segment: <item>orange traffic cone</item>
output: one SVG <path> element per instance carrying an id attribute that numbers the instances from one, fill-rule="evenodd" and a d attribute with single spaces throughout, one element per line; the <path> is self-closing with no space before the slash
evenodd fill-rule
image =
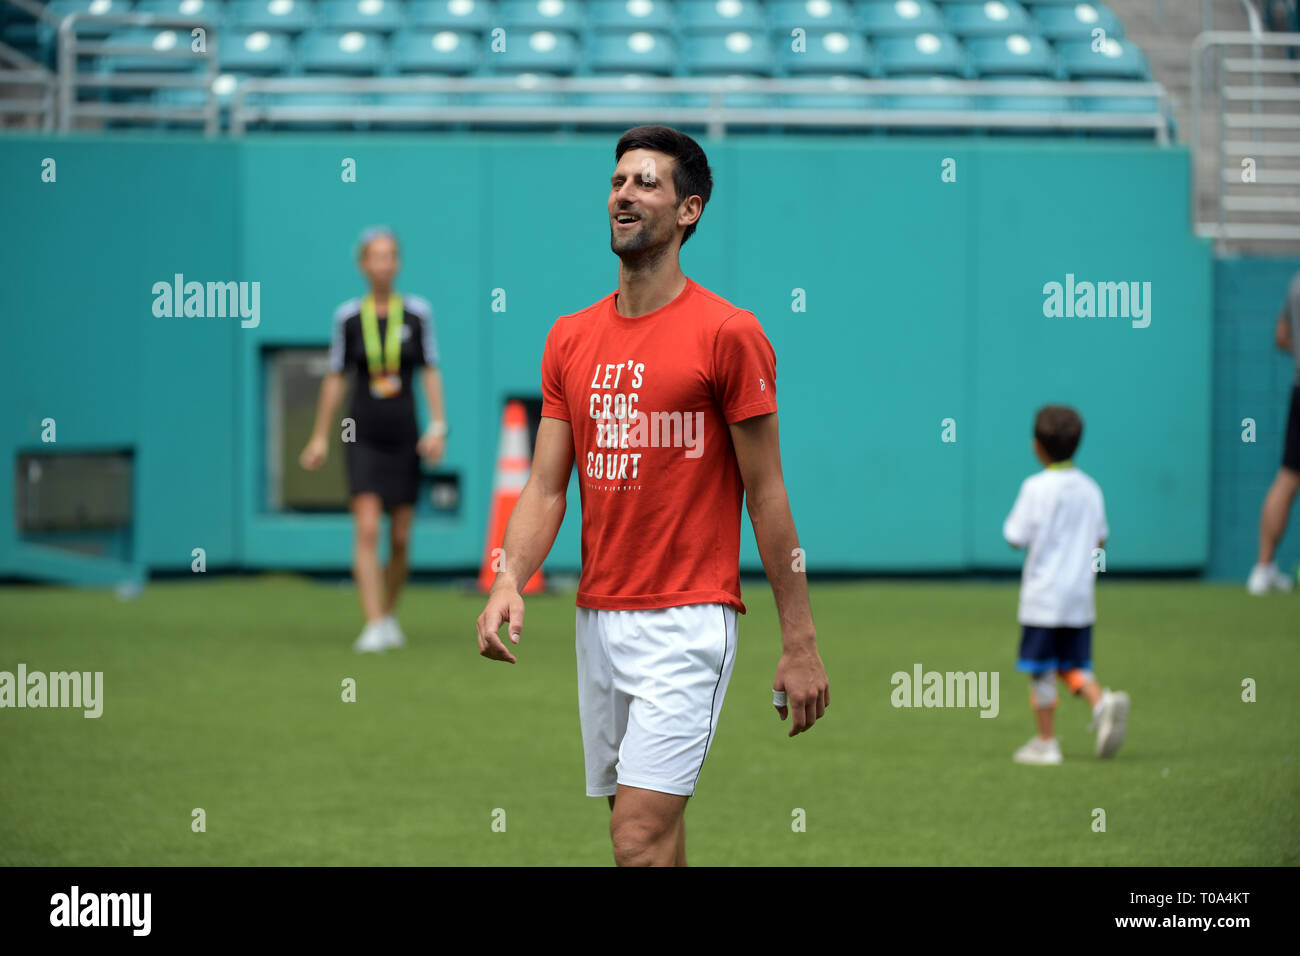
<path id="1" fill-rule="evenodd" d="M 512 400 L 507 403 L 503 415 L 489 524 L 478 585 L 483 592 L 489 591 L 499 570 L 504 567 L 504 552 L 502 547 L 507 523 L 528 477 L 531 461 L 526 413 L 522 401 Z M 544 588 L 543 574 L 540 567 L 520 591 L 525 594 L 540 593 Z"/>

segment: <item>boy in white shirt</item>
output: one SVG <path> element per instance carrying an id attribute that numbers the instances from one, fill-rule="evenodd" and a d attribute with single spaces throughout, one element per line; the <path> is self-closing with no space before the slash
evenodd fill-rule
<path id="1" fill-rule="evenodd" d="M 1022 630 L 1017 669 L 1030 675 L 1030 697 L 1037 719 L 1039 734 L 1015 752 L 1013 759 L 1019 763 L 1042 765 L 1061 764 L 1062 754 L 1054 732 L 1054 712 L 1057 702 L 1056 677 L 1058 673 L 1070 691 L 1087 699 L 1094 714 L 1089 729 L 1097 732 L 1095 753 L 1100 757 L 1112 757 L 1123 743 L 1129 707 L 1129 695 L 1100 688 L 1091 671 L 1091 640 L 1094 621 L 1095 549 L 1103 549 L 1108 535 L 1102 492 L 1096 482 L 1073 465 L 1072 457 L 1081 441 L 1083 422 L 1076 410 L 1065 406 L 1045 406 L 1038 411 L 1034 427 L 1033 451 L 1046 468 L 1023 481 L 1017 499 L 1003 527 L 1004 538 L 1015 548 L 1027 548 L 1022 577 L 1018 617 Z"/>

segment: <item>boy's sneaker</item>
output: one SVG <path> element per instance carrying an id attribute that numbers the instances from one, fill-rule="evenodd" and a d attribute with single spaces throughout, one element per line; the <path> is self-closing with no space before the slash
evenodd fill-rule
<path id="1" fill-rule="evenodd" d="M 1129 696 L 1123 692 L 1111 692 L 1108 688 L 1103 694 L 1100 704 L 1100 711 L 1094 719 L 1097 735 L 1095 754 L 1099 757 L 1106 758 L 1113 756 L 1119 749 L 1124 739 L 1130 704 Z"/>
<path id="2" fill-rule="evenodd" d="M 1290 578 L 1279 569 L 1275 562 L 1267 565 L 1256 564 L 1252 570 L 1247 583 L 1247 590 L 1252 595 L 1263 595 L 1271 591 L 1282 592 L 1290 592 L 1294 586 Z"/>
<path id="3" fill-rule="evenodd" d="M 396 619 L 393 615 L 386 615 L 381 622 L 384 628 L 386 646 L 394 648 L 406 646 L 406 639 Z"/>
<path id="4" fill-rule="evenodd" d="M 373 622 L 367 624 L 354 644 L 354 650 L 360 653 L 376 653 L 384 651 L 389 645 L 389 640 L 382 620 Z"/>
<path id="5" fill-rule="evenodd" d="M 1062 763 L 1063 759 L 1058 739 L 1054 738 L 1050 740 L 1043 740 L 1040 736 L 1035 736 L 1026 744 L 1017 750 L 1012 757 L 1014 761 L 1021 764 L 1038 765 L 1058 765 Z"/>

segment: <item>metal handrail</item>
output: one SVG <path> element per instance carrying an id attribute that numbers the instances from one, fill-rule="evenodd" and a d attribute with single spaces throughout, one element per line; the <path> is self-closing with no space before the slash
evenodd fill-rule
<path id="1" fill-rule="evenodd" d="M 1225 201 L 1225 184 L 1230 181 L 1224 174 L 1228 152 L 1258 151 L 1259 155 L 1289 158 L 1300 154 L 1287 143 L 1255 143 L 1227 138 L 1229 130 L 1300 129 L 1300 116 L 1259 113 L 1260 102 L 1287 102 L 1297 99 L 1292 90 L 1258 86 L 1261 73 L 1300 74 L 1300 63 L 1259 60 L 1261 47 L 1300 47 L 1300 33 L 1266 34 L 1253 32 L 1258 22 L 1252 22 L 1252 31 L 1207 31 L 1194 38 L 1190 53 L 1190 139 L 1194 156 L 1200 156 L 1205 148 L 1202 124 L 1203 95 L 1208 67 L 1205 61 L 1208 50 L 1247 45 L 1254 53 L 1250 58 L 1222 57 L 1217 61 L 1219 80 L 1216 115 L 1215 156 L 1215 223 L 1199 222 L 1196 197 L 1200 179 L 1194 162 L 1192 180 L 1192 228 L 1198 231 L 1210 233 L 1220 240 L 1231 238 L 1300 239 L 1300 226 L 1226 223 L 1224 214 L 1227 209 L 1248 210 L 1262 208 L 1254 201 Z M 1228 86 L 1227 75 L 1249 73 L 1254 79 L 1250 86 Z M 1227 112 L 1224 104 L 1248 101 L 1253 109 L 1248 113 Z M 1288 209 L 1287 202 L 1281 202 L 1275 208 Z"/>
<path id="2" fill-rule="evenodd" d="M 212 84 L 217 74 L 217 38 L 211 21 L 201 18 L 149 13 L 93 14 L 74 12 L 63 17 L 58 23 L 58 86 L 59 96 L 58 123 L 61 130 L 70 130 L 76 114 L 109 117 L 123 115 L 125 111 L 111 105 L 77 105 L 76 90 L 83 86 L 115 87 L 134 86 L 205 86 L 207 93 L 203 107 L 195 110 L 180 108 L 148 110 L 149 115 L 189 119 L 203 118 L 205 135 L 213 136 L 219 131 L 220 117 L 217 99 Z M 76 28 L 82 22 L 161 28 L 200 29 L 205 30 L 205 49 L 198 53 L 191 51 L 158 51 L 151 48 L 113 47 L 102 43 L 78 44 Z M 124 77 L 107 77 L 77 71 L 77 57 L 105 53 L 153 56 L 162 59 L 190 56 L 205 59 L 207 68 L 201 75 L 145 78 L 138 82 Z M 136 116 L 143 111 L 134 107 L 129 113 Z"/>
<path id="3" fill-rule="evenodd" d="M 760 124 L 795 126 L 855 126 L 868 125 L 1078 129 L 1151 129 L 1160 145 L 1168 144 L 1168 95 L 1161 84 L 1150 82 L 1088 82 L 943 80 L 842 80 L 830 85 L 825 79 L 784 79 L 754 78 L 739 82 L 724 78 L 643 78 L 632 88 L 615 79 L 581 77 L 538 77 L 528 91 L 549 93 L 616 92 L 709 94 L 709 107 L 645 107 L 645 111 L 668 121 L 707 123 L 711 135 L 722 136 L 727 125 Z M 560 106 L 490 107 L 459 105 L 432 107 L 320 106 L 305 110 L 288 106 L 251 105 L 249 98 L 258 94 L 325 92 L 368 94 L 387 92 L 423 93 L 518 92 L 522 88 L 518 78 L 398 77 L 293 77 L 244 80 L 235 91 L 230 106 L 230 132 L 241 136 L 249 123 L 262 119 L 398 122 L 487 121 L 509 123 L 604 123 L 632 118 L 633 108 L 564 107 Z M 725 96 L 746 93 L 787 94 L 807 92 L 830 96 L 959 94 L 980 97 L 1015 95 L 1059 95 L 1085 98 L 1126 97 L 1157 100 L 1157 110 L 1089 114 L 1019 110 L 1012 113 L 928 110 L 833 108 L 819 109 L 727 107 Z"/>

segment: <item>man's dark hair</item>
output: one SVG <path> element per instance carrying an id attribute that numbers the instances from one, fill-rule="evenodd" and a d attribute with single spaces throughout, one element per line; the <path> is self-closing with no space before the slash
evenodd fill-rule
<path id="1" fill-rule="evenodd" d="M 644 125 L 626 131 L 616 145 L 616 164 L 628 150 L 641 149 L 653 150 L 670 156 L 674 159 L 673 178 L 677 206 L 690 195 L 699 195 L 702 201 L 701 215 L 711 196 L 712 186 L 712 174 L 704 151 L 694 139 L 678 130 L 660 125 Z M 682 247 L 695 230 L 700 219 L 686 227 L 682 238 Z"/>
<path id="2" fill-rule="evenodd" d="M 1034 427 L 1034 437 L 1039 441 L 1047 455 L 1055 463 L 1071 458 L 1080 443 L 1083 430 L 1083 422 L 1081 416 L 1071 407 L 1059 405 L 1049 405 L 1041 408 L 1037 414 Z"/>

